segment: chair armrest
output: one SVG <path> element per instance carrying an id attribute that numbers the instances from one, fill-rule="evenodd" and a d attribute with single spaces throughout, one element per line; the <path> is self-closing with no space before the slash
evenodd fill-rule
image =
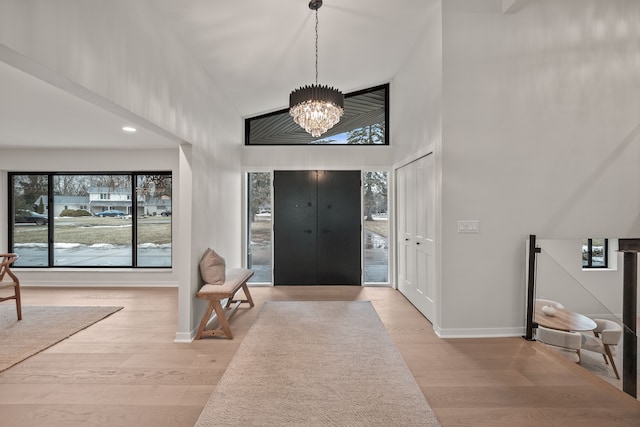
<path id="1" fill-rule="evenodd" d="M 603 343 L 610 345 L 617 345 L 622 337 L 622 328 L 618 329 L 606 329 L 601 332 L 601 338 Z"/>

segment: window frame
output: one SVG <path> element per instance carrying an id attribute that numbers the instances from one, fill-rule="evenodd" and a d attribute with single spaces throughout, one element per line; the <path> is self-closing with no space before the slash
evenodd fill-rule
<path id="1" fill-rule="evenodd" d="M 150 175 L 163 175 L 171 179 L 171 198 L 173 202 L 173 172 L 169 170 L 156 170 L 152 171 L 92 171 L 88 172 L 76 171 L 51 172 L 33 171 L 12 171 L 7 174 L 8 199 L 7 208 L 7 220 L 8 252 L 15 252 L 14 231 L 15 223 L 14 176 L 47 176 L 47 220 L 47 265 L 14 265 L 13 268 L 44 269 L 112 269 L 124 268 L 143 269 L 173 269 L 173 254 L 170 258 L 170 264 L 166 266 L 152 266 L 138 265 L 138 220 L 136 212 L 137 208 L 137 181 L 139 176 Z M 108 176 L 112 175 L 129 176 L 131 184 L 131 192 L 127 194 L 127 201 L 132 203 L 131 222 L 132 226 L 131 247 L 131 263 L 127 265 L 116 265 L 112 266 L 102 265 L 93 265 L 73 266 L 55 265 L 54 241 L 54 225 L 55 221 L 54 209 L 48 209 L 49 206 L 54 206 L 54 177 L 67 175 L 88 176 Z M 173 248 L 173 231 L 170 231 L 171 243 Z M 173 217 L 171 216 L 170 228 L 173 229 Z M 102 200 L 102 193 L 100 193 L 100 200 Z"/>
<path id="2" fill-rule="evenodd" d="M 603 265 L 593 265 L 593 238 L 587 238 L 583 240 L 583 247 L 584 245 L 584 241 L 587 241 L 587 265 L 582 264 L 582 269 L 609 269 L 609 238 L 603 238 L 604 243 L 603 258 Z"/>
<path id="3" fill-rule="evenodd" d="M 362 192 L 361 196 L 362 222 L 361 221 L 362 237 L 361 247 L 362 253 L 362 266 L 363 271 L 362 282 L 364 286 L 371 285 L 375 286 L 382 285 L 387 285 L 391 283 L 391 263 L 392 251 L 391 253 L 392 231 L 393 228 L 391 223 L 389 191 L 391 184 L 391 177 L 392 173 L 388 169 L 362 168 L 361 173 Z M 367 179 L 367 173 L 384 173 L 386 180 L 386 193 L 385 198 L 386 200 L 385 209 L 387 217 L 387 233 L 386 240 L 387 244 L 386 263 L 386 280 L 382 281 L 376 281 L 366 280 L 368 267 L 369 268 L 375 264 L 367 262 L 367 251 L 371 249 L 367 247 L 366 233 L 367 227 L 367 223 L 365 219 L 366 209 L 365 182 Z"/>
<path id="4" fill-rule="evenodd" d="M 243 178 L 245 181 L 245 196 L 243 199 L 245 223 L 243 237 L 245 252 L 244 257 L 247 267 L 251 268 L 255 265 L 260 265 L 253 262 L 252 223 L 252 186 L 252 174 L 268 174 L 269 178 L 268 189 L 269 187 L 269 213 L 273 213 L 273 182 L 274 170 L 270 169 L 261 169 L 257 168 L 243 171 Z M 273 284 L 273 274 L 274 262 L 273 241 L 274 237 L 273 232 L 273 217 L 270 215 L 269 224 L 269 252 L 269 266 L 268 280 L 262 280 L 261 274 L 257 272 L 249 281 L 250 284 Z"/>

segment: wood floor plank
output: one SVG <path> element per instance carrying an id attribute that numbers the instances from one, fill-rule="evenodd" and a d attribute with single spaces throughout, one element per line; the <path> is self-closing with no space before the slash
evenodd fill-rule
<path id="1" fill-rule="evenodd" d="M 542 427 L 540 426 L 554 427 L 554 424 L 540 410 L 533 408 L 440 408 L 437 413 L 439 419 L 443 426 L 447 425 L 454 426 L 477 426 L 510 427 L 516 426 L 521 427 Z"/>
<path id="2" fill-rule="evenodd" d="M 107 367 L 71 368 L 54 367 L 50 366 L 40 369 L 16 367 L 0 377 L 0 384 L 47 384 L 51 382 L 51 378 L 55 376 L 57 384 L 122 384 L 133 385 L 142 383 L 150 385 L 202 385 L 215 386 L 226 368 L 212 369 L 176 368 L 166 369 Z"/>

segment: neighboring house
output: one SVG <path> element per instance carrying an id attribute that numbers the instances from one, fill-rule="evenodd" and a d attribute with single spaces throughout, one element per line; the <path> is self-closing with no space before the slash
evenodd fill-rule
<path id="1" fill-rule="evenodd" d="M 85 210 L 89 211 L 89 196 L 54 196 L 53 217 L 59 217 L 62 211 L 67 209 L 74 210 Z M 34 202 L 34 211 L 42 203 L 44 207 L 43 213 L 47 215 L 49 208 L 47 201 L 47 196 L 42 195 Z"/>
<path id="2" fill-rule="evenodd" d="M 138 205 L 138 216 L 145 215 L 159 215 L 167 212 L 171 212 L 171 199 L 166 196 L 160 197 L 151 197 L 142 205 L 142 209 L 139 201 Z"/>
<path id="3" fill-rule="evenodd" d="M 94 214 L 109 210 L 120 210 L 128 214 L 132 213 L 131 188 L 90 187 L 89 190 L 89 198 L 90 212 Z"/>
<path id="4" fill-rule="evenodd" d="M 54 196 L 54 200 L 53 217 L 59 217 L 63 210 L 86 210 L 94 214 L 108 210 L 120 210 L 128 214 L 132 214 L 131 191 L 129 188 L 119 189 L 113 189 L 106 187 L 90 187 L 88 196 Z M 137 206 L 137 215 L 159 215 L 165 212 L 171 211 L 171 199 L 165 195 L 161 197 L 148 197 L 146 202 L 142 197 L 138 197 Z M 34 211 L 42 203 L 44 206 L 44 214 L 48 213 L 49 208 L 46 195 L 41 195 L 34 203 Z"/>

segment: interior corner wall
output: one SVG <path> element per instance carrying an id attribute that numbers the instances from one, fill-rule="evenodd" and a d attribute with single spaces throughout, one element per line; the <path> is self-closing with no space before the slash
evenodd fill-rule
<path id="1" fill-rule="evenodd" d="M 640 4 L 634 0 L 531 0 L 514 14 L 503 14 L 500 0 L 457 0 L 443 2 L 443 69 L 442 218 L 442 336 L 518 335 L 524 331 L 525 271 L 524 242 L 531 233 L 543 238 L 636 237 L 640 235 L 640 100 L 637 94 L 640 87 Z M 479 234 L 458 234 L 457 220 L 479 220 Z"/>
<path id="2" fill-rule="evenodd" d="M 207 246 L 213 246 L 233 264 L 241 263 L 241 216 L 240 212 L 241 176 L 240 172 L 242 124 L 239 114 L 226 106 L 225 99 L 215 81 L 182 45 L 155 13 L 151 3 L 120 0 L 105 2 L 78 0 L 55 2 L 45 0 L 7 0 L 0 3 L 0 43 L 45 68 L 62 84 L 72 82 L 123 108 L 191 145 L 192 205 L 190 218 L 178 218 L 190 222 L 189 235 L 179 235 L 180 242 L 191 247 L 190 265 L 175 265 L 174 269 L 188 269 L 180 274 L 178 340 L 187 340 L 193 333 L 203 309 L 192 298 L 200 285 L 196 264 Z M 180 164 L 177 144 L 174 161 Z M 41 155 L 33 151 L 34 158 Z"/>

